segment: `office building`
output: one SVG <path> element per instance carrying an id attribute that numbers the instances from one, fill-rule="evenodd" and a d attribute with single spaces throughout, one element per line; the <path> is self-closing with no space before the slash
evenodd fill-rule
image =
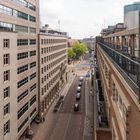
<path id="1" fill-rule="evenodd" d="M 105 126 L 110 128 L 112 133 L 112 140 L 139 140 L 140 135 L 139 131 L 140 127 L 139 122 L 140 124 L 140 105 L 139 80 L 140 82 L 139 73 L 139 57 L 138 53 L 139 49 L 138 36 L 138 28 L 133 29 L 129 29 L 119 32 L 102 37 L 104 38 L 97 39 L 96 50 L 96 56 L 95 54 L 96 60 L 96 82 L 98 82 L 98 91 L 95 91 L 96 97 L 96 102 L 98 103 L 97 107 L 99 116 L 101 117 L 97 117 L 98 122 L 99 120 L 99 125 Z M 105 106 L 97 102 L 102 102 L 103 100 Z M 104 109 L 107 113 L 102 113 Z"/>
<path id="2" fill-rule="evenodd" d="M 1 58 L 0 63 L 0 86 L 1 84 L 0 93 L 0 140 L 15 140 L 19 139 L 24 132 L 29 129 L 32 121 L 37 114 L 38 110 L 38 66 L 37 62 L 38 58 L 38 51 L 37 53 L 38 46 L 37 35 L 39 32 L 39 0 L 2 0 L 0 3 L 0 54 Z"/>
<path id="3" fill-rule="evenodd" d="M 41 120 L 46 114 L 52 103 L 60 97 L 59 92 L 66 82 L 67 78 L 67 71 L 66 73 L 67 65 L 67 38 L 66 33 L 65 33 L 51 29 L 47 26 L 49 25 L 44 25 L 46 26 L 42 28 L 40 34 L 38 35 L 39 39 L 39 44 L 38 49 L 39 55 L 38 59 L 39 65 L 39 86 L 38 90 L 39 96 L 38 100 L 39 104 L 39 116 Z"/>

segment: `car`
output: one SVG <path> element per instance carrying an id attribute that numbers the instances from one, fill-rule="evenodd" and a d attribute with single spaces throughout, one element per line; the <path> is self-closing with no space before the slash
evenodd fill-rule
<path id="1" fill-rule="evenodd" d="M 81 76 L 79 80 L 82 81 L 83 81 L 83 77 Z"/>
<path id="2" fill-rule="evenodd" d="M 77 101 L 74 105 L 74 111 L 79 111 L 79 103 Z"/>
<path id="3" fill-rule="evenodd" d="M 81 91 L 81 87 L 79 85 L 77 88 L 77 92 L 80 92 Z"/>
<path id="4" fill-rule="evenodd" d="M 80 100 L 81 95 L 82 94 L 78 93 L 76 95 L 76 100 Z"/>
<path id="5" fill-rule="evenodd" d="M 80 80 L 79 85 L 80 86 L 82 86 L 82 82 Z"/>

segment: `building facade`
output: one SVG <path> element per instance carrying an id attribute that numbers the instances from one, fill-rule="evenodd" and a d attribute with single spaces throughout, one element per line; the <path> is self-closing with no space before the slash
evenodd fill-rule
<path id="1" fill-rule="evenodd" d="M 96 48 L 96 58 L 99 70 L 100 77 L 101 81 L 102 90 L 104 94 L 108 119 L 110 127 L 112 130 L 112 139 L 115 140 L 139 140 L 140 135 L 139 131 L 140 127 L 140 112 L 139 79 L 139 68 L 138 53 L 139 49 L 138 38 L 138 29 L 134 28 L 136 29 L 127 30 L 119 32 L 106 36 L 101 40 L 97 41 Z"/>
<path id="2" fill-rule="evenodd" d="M 37 52 L 38 48 L 38 44 L 37 35 L 39 32 L 39 0 L 4 0 L 0 2 L 0 58 L 1 56 L 0 65 L 0 83 L 1 81 L 0 96 L 0 140 L 15 140 L 19 139 L 26 129 L 27 130 L 29 128 L 32 121 L 37 114 L 38 110 L 38 64 L 37 62 L 38 58 L 38 54 Z"/>
<path id="3" fill-rule="evenodd" d="M 124 6 L 124 23 L 126 27 L 126 28 L 130 29 L 137 28 L 139 25 L 139 16 L 140 6 L 140 2 L 135 2 L 135 3 L 128 5 Z"/>
<path id="4" fill-rule="evenodd" d="M 38 60 L 39 64 L 39 86 L 38 90 L 39 96 L 38 101 L 39 99 L 39 115 L 41 120 L 46 114 L 49 108 L 54 101 L 55 99 L 59 98 L 59 91 L 66 82 L 67 78 L 67 74 L 66 70 L 67 66 L 67 36 L 62 34 L 63 33 L 54 30 L 49 33 L 46 31 L 47 32 L 46 34 L 44 29 L 44 33 L 40 33 L 39 36 L 39 46 L 38 50 L 39 54 Z"/>

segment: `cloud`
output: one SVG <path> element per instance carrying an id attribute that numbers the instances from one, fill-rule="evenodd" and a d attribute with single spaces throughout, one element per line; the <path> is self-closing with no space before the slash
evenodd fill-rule
<path id="1" fill-rule="evenodd" d="M 61 30 L 69 32 L 70 35 L 74 38 L 80 38 L 99 35 L 100 32 L 103 27 L 111 24 L 115 24 L 118 22 L 123 22 L 123 6 L 127 4 L 133 3 L 136 0 L 40 0 L 40 8 L 41 20 L 43 24 L 48 24 L 53 28 L 58 29 L 58 21 L 59 19 L 61 23 Z"/>

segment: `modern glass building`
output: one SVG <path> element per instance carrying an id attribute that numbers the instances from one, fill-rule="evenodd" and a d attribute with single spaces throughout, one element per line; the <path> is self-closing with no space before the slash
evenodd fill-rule
<path id="1" fill-rule="evenodd" d="M 138 14 L 140 10 L 140 2 L 135 2 L 135 3 L 128 5 L 124 6 L 124 23 L 127 28 L 130 29 L 138 27 L 138 22 L 139 24 L 138 18 L 139 20 L 138 15 Z"/>

